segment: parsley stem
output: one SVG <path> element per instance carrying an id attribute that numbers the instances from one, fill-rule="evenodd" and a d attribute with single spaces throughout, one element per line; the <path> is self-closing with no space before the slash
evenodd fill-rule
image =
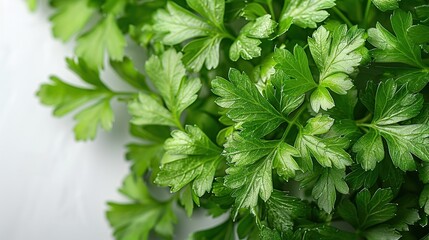
<path id="1" fill-rule="evenodd" d="M 270 1 L 268 2 L 268 6 L 271 16 L 272 14 L 272 19 L 275 19 L 275 13 L 273 8 L 272 1 Z"/>
<path id="2" fill-rule="evenodd" d="M 174 121 L 175 123 L 177 128 L 182 131 L 185 132 L 185 130 L 180 121 L 179 117 L 175 114 L 174 113 L 173 119 L 174 117 Z"/>
<path id="3" fill-rule="evenodd" d="M 368 22 L 368 17 L 372 2 L 373 1 L 369 0 L 367 2 L 365 11 L 363 19 L 363 27 L 366 28 L 367 28 Z"/>
<path id="4" fill-rule="evenodd" d="M 366 116 L 360 119 L 355 121 L 357 125 L 358 124 L 364 123 L 366 122 L 372 118 L 372 113 L 368 113 Z"/>
<path id="5" fill-rule="evenodd" d="M 306 108 L 307 106 L 305 105 L 301 106 L 301 107 L 290 121 L 288 121 L 288 125 L 282 137 L 281 141 L 283 141 L 287 136 L 294 125 L 298 127 L 300 129 L 302 128 L 301 124 L 297 122 L 298 118 L 299 118 Z"/>
<path id="6" fill-rule="evenodd" d="M 339 17 L 349 26 L 347 27 L 352 27 L 353 25 L 349 19 L 336 7 L 331 8 L 333 9 L 333 10 L 337 15 Z"/>

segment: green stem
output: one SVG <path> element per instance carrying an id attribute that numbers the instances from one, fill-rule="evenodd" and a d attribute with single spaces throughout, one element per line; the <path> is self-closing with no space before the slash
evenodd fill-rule
<path id="1" fill-rule="evenodd" d="M 306 105 L 301 106 L 301 107 L 290 121 L 288 121 L 288 125 L 281 139 L 281 143 L 285 139 L 294 125 L 298 127 L 300 130 L 302 127 L 302 125 L 296 121 L 298 120 L 298 119 L 307 107 Z"/>
<path id="2" fill-rule="evenodd" d="M 352 27 L 353 25 L 349 19 L 336 7 L 334 7 L 332 8 L 335 13 L 349 26 L 347 27 Z"/>
<path id="3" fill-rule="evenodd" d="M 372 118 L 372 113 L 368 113 L 366 116 L 360 119 L 355 121 L 357 123 L 355 124 L 360 124 L 364 123 L 368 121 Z"/>
<path id="4" fill-rule="evenodd" d="M 363 27 L 366 28 L 367 28 L 368 24 L 368 17 L 372 2 L 372 0 L 367 0 L 366 8 L 365 11 L 363 19 Z"/>
<path id="5" fill-rule="evenodd" d="M 268 6 L 271 16 L 272 14 L 272 19 L 275 19 L 275 13 L 273 8 L 272 1 L 270 1 L 268 2 Z"/>
<path id="6" fill-rule="evenodd" d="M 372 128 L 375 127 L 371 124 L 365 123 L 357 123 L 355 124 L 359 127 L 363 127 Z"/>
<path id="7" fill-rule="evenodd" d="M 180 116 L 179 116 L 175 113 L 171 114 L 173 115 L 173 118 L 177 128 L 182 131 L 185 132 L 185 130 L 180 121 Z"/>

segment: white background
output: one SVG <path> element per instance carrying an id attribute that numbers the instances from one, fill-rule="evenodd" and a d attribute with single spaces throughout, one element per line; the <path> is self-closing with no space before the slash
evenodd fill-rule
<path id="1" fill-rule="evenodd" d="M 30 13 L 23 0 L 0 0 L 0 239 L 9 240 L 96 240 L 112 239 L 111 230 L 105 219 L 106 200 L 124 200 L 116 191 L 127 172 L 129 166 L 124 160 L 125 144 L 131 140 L 128 134 L 128 115 L 121 103 L 115 104 L 116 122 L 111 133 L 99 132 L 95 141 L 75 143 L 72 128 L 74 123 L 71 116 L 59 119 L 52 117 L 51 108 L 41 105 L 35 95 L 41 83 L 47 82 L 50 74 L 54 74 L 68 81 L 77 83 L 78 79 L 66 69 L 64 58 L 73 54 L 73 44 L 65 44 L 52 38 L 48 17 L 52 11 L 45 6 L 40 6 L 35 13 Z M 174 239 L 185 239 L 190 228 L 199 229 L 207 227 L 206 221 L 190 221 L 180 212 L 179 231 Z M 103 75 L 109 82 L 114 76 L 108 72 Z"/>

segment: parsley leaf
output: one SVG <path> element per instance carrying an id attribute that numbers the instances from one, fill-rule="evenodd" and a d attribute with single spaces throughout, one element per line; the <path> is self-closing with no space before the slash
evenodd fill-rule
<path id="1" fill-rule="evenodd" d="M 311 99 L 312 108 L 317 113 L 321 107 L 324 111 L 334 106 L 334 102 L 330 94 L 326 89 L 327 88 L 338 94 L 346 94 L 353 86 L 350 75 L 354 73 L 362 60 L 365 40 L 363 30 L 353 27 L 348 30 L 346 25 L 340 25 L 335 31 L 331 33 L 322 26 L 318 28 L 308 40 L 310 51 L 319 70 L 319 85 L 317 90 L 312 94 Z"/>
<path id="2" fill-rule="evenodd" d="M 138 176 L 143 176 L 149 168 L 152 170 L 155 176 L 158 170 L 160 162 L 165 151 L 164 148 L 164 143 L 166 139 L 170 137 L 170 130 L 168 127 L 160 126 L 139 126 L 131 124 L 130 129 L 130 133 L 135 137 L 139 138 L 141 142 L 136 142 L 127 144 L 127 149 L 126 158 L 133 163 L 132 169 L 134 173 Z"/>
<path id="3" fill-rule="evenodd" d="M 69 84 L 54 76 L 51 79 L 52 83 L 48 84 L 43 84 L 40 88 L 37 94 L 43 104 L 54 107 L 54 115 L 59 117 L 67 114 L 77 109 L 83 109 L 74 116 L 77 123 L 74 129 L 76 140 L 86 140 L 95 138 L 98 126 L 101 126 L 104 130 L 109 131 L 112 127 L 114 116 L 110 103 L 111 99 L 117 94 L 104 85 L 100 79 L 98 71 L 90 69 L 86 63 L 82 60 L 75 61 L 68 59 L 67 61 L 69 68 L 82 78 L 82 80 L 89 84 L 90 88 L 77 87 Z M 83 107 L 91 103 L 91 106 Z"/>
<path id="4" fill-rule="evenodd" d="M 411 40 L 408 35 L 407 29 L 412 26 L 412 17 L 411 13 L 407 13 L 402 10 L 395 10 L 391 18 L 392 27 L 395 35 L 391 33 L 378 22 L 376 28 L 372 28 L 368 30 L 368 41 L 378 49 L 372 50 L 372 54 L 376 62 L 397 62 L 406 64 L 417 67 L 424 67 L 421 57 L 421 52 L 420 47 Z"/>
<path id="5" fill-rule="evenodd" d="M 82 30 L 91 17 L 94 13 L 96 9 L 92 7 L 88 0 L 77 0 L 75 1 L 66 1 L 60 5 L 56 13 L 52 15 L 50 19 L 52 23 L 52 30 L 55 37 L 60 39 L 64 41 L 68 41 L 72 36 Z"/>
<path id="6" fill-rule="evenodd" d="M 225 185 L 233 190 L 232 195 L 235 199 L 236 203 L 235 210 L 235 217 L 236 217 L 240 208 L 250 208 L 257 205 L 258 195 L 265 201 L 268 200 L 273 190 L 272 179 L 272 171 L 274 158 L 275 158 L 278 141 L 264 141 L 256 139 L 246 139 L 235 133 L 230 137 L 225 145 L 225 149 L 228 160 L 233 165 L 226 170 Z"/>
<path id="7" fill-rule="evenodd" d="M 374 169 L 377 162 L 380 162 L 384 157 L 384 148 L 381 142 L 380 136 L 386 140 L 388 147 L 390 156 L 395 166 L 399 167 L 403 171 L 417 169 L 412 154 L 426 161 L 429 161 L 429 148 L 427 148 L 429 128 L 428 124 L 397 125 L 399 123 L 408 120 L 418 115 L 422 107 L 423 101 L 421 94 L 413 94 L 408 90 L 406 85 L 399 86 L 392 80 L 381 83 L 377 89 L 375 100 L 375 106 L 374 115 L 371 124 L 362 124 L 362 126 L 371 128 L 363 137 L 359 139 L 353 148 L 353 151 L 357 152 L 357 159 L 365 170 Z"/>
<path id="8" fill-rule="evenodd" d="M 310 51 L 317 66 L 319 71 L 319 80 L 317 85 L 314 81 L 312 74 L 309 68 L 307 56 L 302 47 L 295 46 L 293 54 L 286 50 L 282 49 L 276 50 L 274 58 L 277 63 L 277 69 L 280 69 L 292 78 L 289 90 L 297 95 L 305 93 L 315 88 L 317 89 L 311 94 L 310 100 L 312 108 L 315 112 L 319 112 L 320 108 L 327 110 L 335 106 L 334 101 L 327 88 L 338 94 L 345 95 L 353 86 L 350 75 L 356 72 L 365 52 L 364 44 L 365 42 L 364 31 L 355 27 L 347 29 L 346 25 L 340 25 L 332 34 L 322 26 L 318 28 L 308 40 Z"/>
<path id="9" fill-rule="evenodd" d="M 163 102 L 155 96 L 151 96 L 141 92 L 138 97 L 129 104 L 129 111 L 133 117 L 131 122 L 138 125 L 163 125 L 181 128 L 180 118 L 183 111 L 191 105 L 197 98 L 197 94 L 201 87 L 201 83 L 199 79 L 195 78 L 191 79 L 186 79 L 186 70 L 181 61 L 182 54 L 177 52 L 173 49 L 169 49 L 163 53 L 161 57 L 153 56 L 146 62 L 146 71 L 152 82 L 161 95 Z M 164 101 L 167 108 L 162 105 Z"/>
<path id="10" fill-rule="evenodd" d="M 346 220 L 354 226 L 359 229 L 365 229 L 387 221 L 388 220 L 394 217 L 397 210 L 396 204 L 390 203 L 393 198 L 393 192 L 389 189 L 379 189 L 371 196 L 369 189 L 364 189 L 356 195 L 355 204 L 347 200 L 340 205 L 338 209 L 338 213 Z"/>
<path id="11" fill-rule="evenodd" d="M 317 29 L 313 34 L 312 38 L 308 39 L 309 48 L 315 62 L 320 72 L 319 81 L 319 86 L 329 88 L 336 93 L 344 95 L 353 85 L 349 76 L 355 72 L 361 61 L 363 56 L 362 51 L 364 47 L 365 40 L 364 35 L 364 30 L 359 29 L 355 26 L 348 30 L 346 25 L 341 25 L 331 33 L 322 26 Z"/>
<path id="12" fill-rule="evenodd" d="M 343 148 L 345 147 L 344 143 L 345 142 L 338 138 L 321 138 L 314 135 L 318 135 L 327 133 L 335 121 L 327 116 L 319 114 L 315 117 L 310 119 L 304 129 L 298 135 L 295 142 L 295 147 L 300 151 L 302 159 L 301 167 L 307 170 L 312 169 L 313 164 L 311 158 L 312 155 L 323 167 L 334 167 L 339 169 L 343 169 L 348 166 L 353 162 L 350 156 Z"/>
<path id="13" fill-rule="evenodd" d="M 333 210 L 336 199 L 336 191 L 346 195 L 349 191 L 349 187 L 344 180 L 345 174 L 344 170 L 332 168 L 324 168 L 321 172 L 317 181 L 312 190 L 312 195 L 317 201 L 318 206 L 325 211 L 329 213 Z M 320 173 L 314 172 L 318 175 Z"/>
<path id="14" fill-rule="evenodd" d="M 273 33 L 277 23 L 271 20 L 271 14 L 267 14 L 260 17 L 249 23 L 242 28 L 239 35 L 232 45 L 231 44 L 229 55 L 231 60 L 236 61 L 238 60 L 240 56 L 245 60 L 249 60 L 260 56 L 262 50 L 259 46 L 261 42 L 259 39 L 267 38 Z"/>
<path id="15" fill-rule="evenodd" d="M 171 191 L 176 192 L 192 181 L 192 188 L 197 196 L 201 197 L 206 192 L 210 192 L 212 188 L 212 184 L 217 167 L 223 159 L 221 155 L 221 149 L 214 144 L 198 127 L 187 125 L 185 132 L 178 130 L 172 131 L 172 137 L 166 141 L 164 147 L 166 151 L 162 161 L 161 169 L 156 178 L 155 183 L 164 186 L 172 186 Z"/>
<path id="16" fill-rule="evenodd" d="M 331 8 L 335 6 L 335 0 L 291 0 L 286 2 L 282 9 L 281 16 L 279 22 L 279 31 L 278 36 L 286 32 L 292 24 L 294 24 L 303 28 L 315 28 L 318 26 L 316 24 L 325 20 L 330 14 L 324 10 Z"/>
<path id="17" fill-rule="evenodd" d="M 216 103 L 221 107 L 227 109 L 226 115 L 235 122 L 237 123 L 238 127 L 242 129 L 241 133 L 245 135 L 250 135 L 257 138 L 264 136 L 276 129 L 279 125 L 285 121 L 284 117 L 263 97 L 254 84 L 245 73 L 241 73 L 235 69 L 231 69 L 229 72 L 229 81 L 220 77 L 218 77 L 212 81 L 212 89 L 213 93 L 221 97 L 216 100 Z"/>
<path id="18" fill-rule="evenodd" d="M 206 69 L 212 69 L 218 66 L 219 62 L 219 46 L 221 41 L 224 37 L 229 36 L 223 24 L 223 18 L 225 5 L 225 1 L 221 0 L 216 0 L 212 1 L 206 0 L 202 1 L 198 0 L 187 0 L 187 4 L 194 10 L 202 16 L 200 17 L 172 2 L 167 3 L 167 9 L 158 11 L 154 17 L 155 22 L 154 29 L 159 35 L 163 35 L 162 40 L 164 44 L 174 45 L 196 37 L 201 37 L 191 41 L 184 47 L 184 62 L 186 66 L 195 71 L 199 71 L 205 62 Z"/>
<path id="19" fill-rule="evenodd" d="M 122 60 L 124 56 L 124 49 L 126 45 L 126 41 L 116 22 L 115 16 L 112 14 L 108 14 L 105 18 L 101 20 L 98 24 L 89 31 L 79 37 L 75 51 L 77 56 L 83 59 L 91 68 L 96 69 L 100 67 L 102 68 L 104 64 L 105 53 L 108 52 L 110 59 L 115 60 Z"/>
<path id="20" fill-rule="evenodd" d="M 188 239 L 191 240 L 209 240 L 207 239 L 216 240 L 233 240 L 235 239 L 234 230 L 234 224 L 231 220 L 227 220 L 227 221 L 212 228 L 199 231 L 191 234 Z"/>
<path id="21" fill-rule="evenodd" d="M 397 3 L 401 0 L 372 0 L 372 3 L 379 9 L 384 12 L 390 10 L 394 10 L 398 8 L 399 7 L 399 3 Z"/>
<path id="22" fill-rule="evenodd" d="M 420 195 L 419 200 L 419 204 L 422 209 L 423 207 L 424 212 L 428 215 L 429 215 L 429 186 L 427 183 L 423 189 Z"/>
<path id="23" fill-rule="evenodd" d="M 267 209 L 267 220 L 270 225 L 275 229 L 281 232 L 291 231 L 297 220 L 302 219 L 308 218 L 311 214 L 311 208 L 306 203 L 299 199 L 288 195 L 286 193 L 274 190 L 271 196 L 266 203 Z"/>
<path id="24" fill-rule="evenodd" d="M 133 117 L 130 122 L 137 125 L 156 125 L 171 126 L 173 127 L 178 125 L 174 118 L 172 114 L 163 106 L 161 101 L 157 98 L 153 96 L 150 96 L 146 94 L 140 93 L 133 101 L 128 104 L 128 111 Z"/>
<path id="25" fill-rule="evenodd" d="M 308 66 L 308 61 L 307 57 L 303 48 L 298 45 L 294 47 L 293 54 L 287 50 L 283 49 L 276 49 L 273 58 L 277 63 L 276 67 L 277 71 L 282 71 L 291 78 L 286 78 L 285 83 L 285 90 L 287 94 L 301 95 L 317 87 L 317 84 L 314 82 L 312 74 Z"/>
<path id="26" fill-rule="evenodd" d="M 164 100 L 167 107 L 176 118 L 180 117 L 181 113 L 197 99 L 197 93 L 201 87 L 200 79 L 186 79 L 186 70 L 182 63 L 182 54 L 177 52 L 173 49 L 169 49 L 163 53 L 161 57 L 153 56 L 145 63 L 146 71 L 152 82 L 158 90 Z"/>
<path id="27" fill-rule="evenodd" d="M 130 174 L 125 180 L 123 186 L 119 191 L 133 201 L 132 203 L 124 204 L 108 202 L 109 209 L 106 214 L 108 220 L 110 224 L 115 230 L 114 234 L 116 239 L 121 240 L 144 240 L 149 239 L 149 233 L 153 231 L 162 236 L 167 237 L 172 237 L 173 233 L 173 226 L 177 221 L 176 217 L 173 211 L 171 202 L 159 202 L 150 195 L 146 186 L 142 180 Z"/>
<path id="28" fill-rule="evenodd" d="M 376 166 L 376 164 L 384 159 L 384 148 L 381 136 L 379 134 L 376 130 L 370 129 L 367 133 L 356 142 L 353 146 L 353 151 L 357 153 L 356 158 L 357 162 L 361 164 L 364 170 L 373 170 Z"/>

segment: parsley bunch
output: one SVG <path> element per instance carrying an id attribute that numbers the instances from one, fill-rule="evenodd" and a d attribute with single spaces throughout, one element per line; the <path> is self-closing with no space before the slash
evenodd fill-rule
<path id="1" fill-rule="evenodd" d="M 54 36 L 64 41 L 76 39 L 75 56 L 66 60 L 69 67 L 83 82 L 83 86 L 74 86 L 55 76 L 37 92 L 41 102 L 54 108 L 54 115 L 60 117 L 73 112 L 76 122 L 74 129 L 76 140 L 93 140 L 99 128 L 110 131 L 115 118 L 110 102 L 118 99 L 130 113 L 130 133 L 137 139 L 128 145 L 126 157 L 133 165 L 120 190 L 130 201 L 126 203 L 109 203 L 107 217 L 118 240 L 147 240 L 152 233 L 167 239 L 173 238 L 178 205 L 191 217 L 195 207 L 204 209 L 213 217 L 229 215 L 225 222 L 191 234 L 189 239 L 365 239 L 429 239 L 429 107 L 428 103 L 429 61 L 429 0 L 193 0 L 50 0 L 55 13 L 50 17 Z M 103 81 L 100 72 L 110 67 L 132 90 L 126 92 L 114 90 Z M 138 68 L 126 54 L 125 47 L 132 42 L 136 43 L 147 57 L 144 68 Z M 155 185 L 171 191 L 165 199 L 153 194 Z M 31 7 L 36 7 L 36 0 L 27 0 Z"/>

